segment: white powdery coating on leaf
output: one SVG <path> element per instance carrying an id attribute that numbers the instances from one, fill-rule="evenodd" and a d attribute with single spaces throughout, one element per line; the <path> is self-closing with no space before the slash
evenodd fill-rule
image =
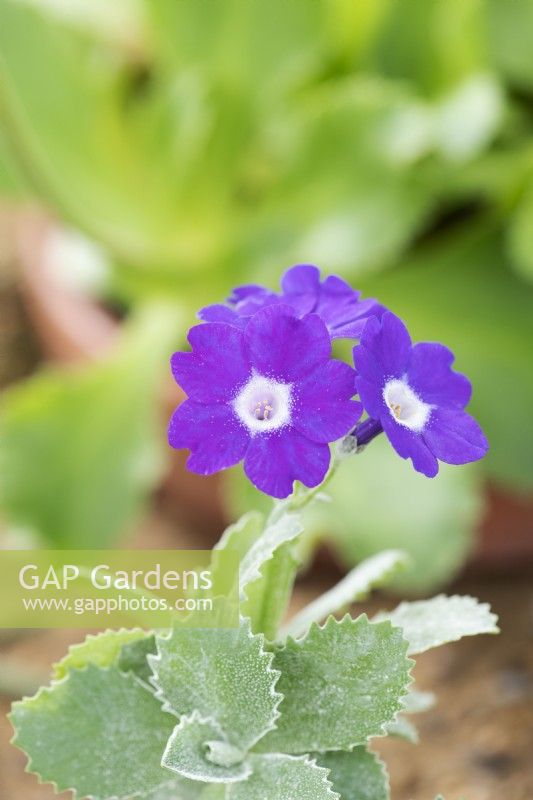
<path id="1" fill-rule="evenodd" d="M 259 742 L 256 749 L 260 752 L 283 752 L 297 754 L 335 750 L 348 750 L 367 741 L 368 737 L 386 735 L 386 725 L 403 710 L 401 701 L 411 682 L 410 669 L 414 662 L 406 657 L 407 642 L 401 637 L 401 632 L 388 623 L 374 624 L 364 614 L 354 620 L 347 614 L 340 622 L 332 617 L 321 627 L 313 623 L 306 638 L 297 640 L 289 638 L 285 646 L 277 649 L 274 664 L 281 673 L 277 688 L 285 696 L 280 706 L 281 715 L 276 729 Z"/>
<path id="2" fill-rule="evenodd" d="M 230 767 L 225 767 L 214 763 L 207 758 L 208 744 L 213 741 L 220 743 L 226 742 L 224 733 L 216 721 L 208 717 L 204 717 L 195 711 L 189 716 L 183 716 L 173 731 L 167 743 L 161 762 L 162 766 L 186 778 L 206 783 L 228 783 L 242 781 L 251 774 L 251 768 L 244 760 Z"/>
<path id="3" fill-rule="evenodd" d="M 405 637 L 409 643 L 408 654 L 417 654 L 437 646 L 458 640 L 465 636 L 484 634 L 495 634 L 499 632 L 497 616 L 491 612 L 488 604 L 479 602 L 471 596 L 453 596 L 439 595 L 431 599 L 401 603 L 393 612 L 380 612 L 374 619 L 375 621 L 388 619 L 393 625 L 402 628 Z"/>
<path id="4" fill-rule="evenodd" d="M 389 777 L 384 763 L 373 753 L 369 751 L 363 746 L 359 746 L 350 751 L 338 751 L 317 755 L 318 763 L 330 770 L 329 779 L 333 786 L 333 790 L 339 793 L 343 800 L 389 800 L 390 795 L 389 786 Z"/>
<path id="5" fill-rule="evenodd" d="M 249 620 L 241 618 L 239 629 L 195 629 L 175 628 L 169 635 L 156 637 L 158 655 L 147 656 L 153 672 L 152 682 L 156 690 L 156 696 L 163 704 L 164 709 L 179 717 L 197 712 L 203 716 L 215 720 L 228 740 L 243 751 L 247 751 L 268 732 L 274 729 L 279 715 L 278 707 L 283 697 L 275 690 L 280 673 L 272 667 L 274 656 L 264 648 L 264 636 L 251 633 Z"/>
<path id="6" fill-rule="evenodd" d="M 260 538 L 254 543 L 241 561 L 239 586 L 241 600 L 246 598 L 245 590 L 247 586 L 260 578 L 263 565 L 272 558 L 277 549 L 287 542 L 293 540 L 304 531 L 300 516 L 296 514 L 285 514 L 279 521 L 268 526 Z"/>
<path id="7" fill-rule="evenodd" d="M 286 800 L 340 800 L 340 795 L 333 791 L 328 776 L 329 769 L 318 766 L 316 761 L 306 756 L 298 757 L 276 753 L 272 754 L 250 756 L 253 770 L 251 777 L 247 781 L 227 787 L 226 800 Z"/>
<path id="8" fill-rule="evenodd" d="M 72 791 L 75 797 L 89 797 L 93 800 L 119 800 L 125 797 L 135 798 L 146 795 L 168 781 L 168 774 L 160 764 L 161 754 L 172 728 L 172 717 L 164 712 L 154 695 L 134 675 L 120 672 L 116 667 L 102 668 L 89 664 L 86 668 L 73 670 L 64 678 L 40 689 L 36 695 L 14 704 L 11 719 L 16 732 L 12 742 L 28 756 L 27 772 L 36 774 L 40 783 L 51 783 L 56 792 Z"/>

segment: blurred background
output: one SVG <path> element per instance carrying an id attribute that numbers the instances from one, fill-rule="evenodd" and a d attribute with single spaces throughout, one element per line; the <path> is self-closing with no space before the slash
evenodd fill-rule
<path id="1" fill-rule="evenodd" d="M 266 502 L 243 480 L 240 468 L 209 480 L 186 474 L 184 454 L 167 450 L 166 419 L 182 397 L 168 376 L 168 355 L 182 346 L 198 307 L 223 300 L 237 283 L 260 282 L 275 288 L 285 267 L 311 261 L 378 298 L 406 320 L 415 340 L 441 340 L 456 352 L 458 368 L 474 382 L 472 409 L 488 434 L 492 451 L 480 465 L 443 469 L 433 482 L 418 475 L 382 441 L 375 441 L 360 460 L 343 466 L 331 487 L 334 503 L 307 512 L 309 566 L 296 603 L 325 586 L 362 558 L 391 545 L 409 551 L 413 564 L 395 584 L 397 595 L 423 595 L 446 587 L 479 594 L 502 614 L 503 636 L 422 657 L 418 679 L 441 693 L 441 703 L 422 724 L 423 746 L 385 742 L 397 800 L 426 800 L 442 789 L 448 800 L 531 800 L 533 787 L 526 744 L 533 691 L 533 421 L 533 0 L 113 0 L 0 0 L 0 547 L 94 548 L 119 546 L 210 547 L 226 523 L 247 508 Z M 79 632 L 55 632 L 19 637 L 1 631 L 0 686 L 5 698 L 29 690 Z M 46 800 L 53 792 L 22 773 L 24 760 L 8 747 L 9 725 L 4 722 L 0 755 L 0 799 Z"/>

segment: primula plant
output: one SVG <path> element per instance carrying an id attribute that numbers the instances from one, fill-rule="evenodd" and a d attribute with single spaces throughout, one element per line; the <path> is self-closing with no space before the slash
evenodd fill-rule
<path id="1" fill-rule="evenodd" d="M 239 555 L 240 624 L 236 627 L 193 629 L 176 624 L 171 631 L 108 631 L 74 646 L 54 670 L 52 685 L 13 706 L 14 743 L 29 755 L 28 769 L 57 788 L 97 800 L 388 800 L 388 772 L 372 748 L 375 737 L 400 736 L 416 742 L 417 732 L 409 717 L 432 706 L 433 696 L 414 687 L 411 675 L 414 655 L 468 635 L 497 632 L 496 617 L 474 598 L 455 596 L 401 603 L 394 611 L 354 617 L 338 613 L 391 579 L 406 563 L 401 551 L 386 551 L 361 563 L 336 586 L 291 617 L 286 613 L 299 564 L 300 512 L 307 504 L 327 499 L 322 489 L 340 462 L 353 458 L 383 432 L 396 452 L 427 477 L 436 477 L 439 461 L 461 464 L 482 458 L 489 446 L 477 422 L 464 410 L 472 392 L 468 379 L 452 370 L 453 354 L 439 343 L 413 344 L 403 322 L 374 300 L 364 300 L 337 276 L 321 281 L 317 267 L 302 264 L 285 273 L 280 295 L 256 285 L 236 288 L 227 304 L 203 308 L 199 315 L 203 322 L 189 332 L 191 351 L 173 354 L 172 372 L 189 397 L 173 415 L 169 429 L 170 445 L 191 450 L 188 467 L 207 475 L 243 462 L 245 473 L 257 488 L 276 499 L 268 516 L 250 511 L 224 533 L 215 550 L 230 549 Z M 353 350 L 354 366 L 332 358 L 332 338 L 359 339 Z"/>

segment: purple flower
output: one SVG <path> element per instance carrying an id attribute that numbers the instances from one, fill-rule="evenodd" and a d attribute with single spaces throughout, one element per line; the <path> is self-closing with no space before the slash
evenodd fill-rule
<path id="1" fill-rule="evenodd" d="M 331 342 L 325 325 L 315 313 L 298 319 L 290 306 L 276 304 L 262 309 L 249 319 L 244 329 L 218 322 L 199 325 L 192 328 L 188 337 L 193 352 L 176 352 L 170 360 L 174 377 L 188 395 L 188 399 L 176 410 L 170 421 L 169 440 L 172 447 L 192 450 L 187 465 L 190 470 L 202 474 L 210 474 L 234 465 L 243 459 L 245 472 L 255 486 L 272 497 L 283 498 L 290 495 L 295 479 L 312 488 L 322 482 L 330 462 L 329 443 L 342 437 L 352 429 L 362 413 L 361 403 L 351 400 L 355 392 L 355 372 L 349 365 L 331 358 Z"/>
<path id="2" fill-rule="evenodd" d="M 488 449 L 488 443 L 479 425 L 464 409 L 471 397 L 471 385 L 467 378 L 451 369 L 455 357 L 449 349 L 438 343 L 420 343 L 413 345 L 404 323 L 389 311 L 379 319 L 371 319 L 366 325 L 359 345 L 354 348 L 354 361 L 357 373 L 356 386 L 363 405 L 370 417 L 379 422 L 398 454 L 404 458 L 411 458 L 415 469 L 429 477 L 434 477 L 438 471 L 438 459 L 449 464 L 463 464 L 483 458 Z"/>
<path id="3" fill-rule="evenodd" d="M 295 266 L 286 271 L 281 281 L 282 293 L 278 294 L 259 285 L 248 285 L 236 288 L 228 300 L 228 305 L 218 304 L 208 306 L 200 310 L 198 317 L 207 322 L 224 322 L 244 329 L 249 318 L 257 311 L 267 306 L 281 303 L 290 305 L 299 318 L 309 313 L 317 313 L 327 326 L 331 338 L 359 338 L 369 316 L 381 316 L 385 309 L 373 299 L 359 300 L 360 293 L 354 290 L 343 280 L 336 276 L 329 276 L 324 281 L 320 281 L 320 271 L 316 266 L 304 264 Z"/>

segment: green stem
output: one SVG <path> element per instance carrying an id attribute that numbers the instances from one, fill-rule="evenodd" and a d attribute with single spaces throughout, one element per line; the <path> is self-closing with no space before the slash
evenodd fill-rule
<path id="1" fill-rule="evenodd" d="M 309 489 L 299 484 L 295 491 L 285 500 L 277 501 L 267 519 L 266 527 L 276 522 L 285 514 L 295 511 L 299 511 L 308 505 L 318 496 L 319 496 L 334 476 L 342 459 L 335 455 L 328 471 L 322 483 L 315 487 Z"/>

